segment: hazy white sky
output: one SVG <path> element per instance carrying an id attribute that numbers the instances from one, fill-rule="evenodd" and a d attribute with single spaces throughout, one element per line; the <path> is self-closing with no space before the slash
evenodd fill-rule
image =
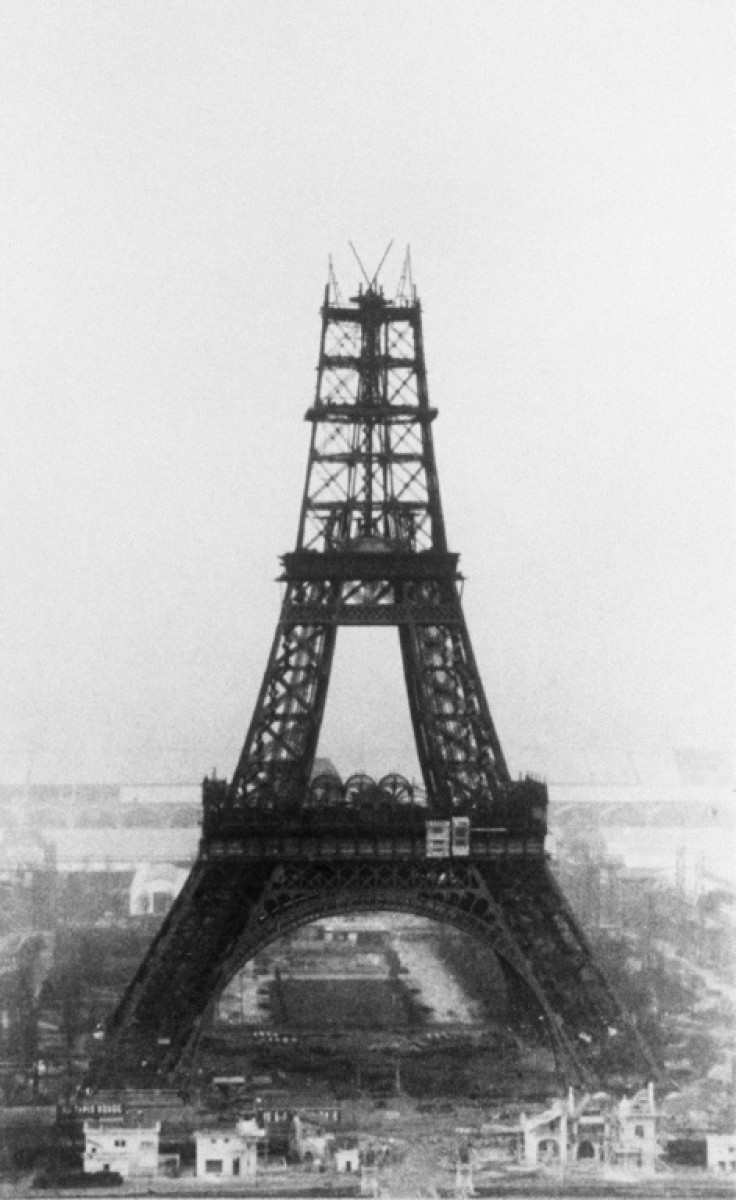
<path id="1" fill-rule="evenodd" d="M 212 766 L 231 773 L 250 717 L 279 609 L 278 555 L 293 547 L 303 478 L 327 256 L 332 251 L 345 293 L 357 279 L 348 239 L 375 265 L 389 240 L 410 245 L 423 306 L 431 399 L 441 412 L 434 428 L 450 545 L 462 553 L 467 620 L 510 766 L 549 766 L 550 746 L 582 761 L 591 745 L 641 751 L 681 744 L 728 750 L 732 735 L 732 437 L 734 269 L 733 6 L 725 2 L 412 0 L 205 3 L 5 0 L 0 11 L 0 408 L 1 651 L 0 779 L 196 779 Z M 341 637 L 323 747 L 344 769 L 412 767 L 395 635 L 352 632 Z M 402 268 L 397 249 L 382 274 L 392 288 Z"/>

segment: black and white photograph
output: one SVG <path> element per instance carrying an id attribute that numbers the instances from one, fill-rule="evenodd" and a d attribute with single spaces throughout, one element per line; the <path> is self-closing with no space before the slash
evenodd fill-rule
<path id="1" fill-rule="evenodd" d="M 736 5 L 720 0 L 0 0 L 0 1198 L 100 1196 L 565 1200 L 732 1198 L 736 1181 L 736 678 L 735 613 Z"/>

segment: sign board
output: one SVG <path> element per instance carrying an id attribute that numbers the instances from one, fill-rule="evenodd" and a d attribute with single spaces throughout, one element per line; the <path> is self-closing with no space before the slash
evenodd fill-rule
<path id="1" fill-rule="evenodd" d="M 450 856 L 451 836 L 451 821 L 431 820 L 426 822 L 426 857 L 431 858 L 444 858 Z"/>
<path id="2" fill-rule="evenodd" d="M 467 817 L 456 817 L 452 819 L 452 852 L 453 856 L 468 856 L 470 851 L 470 819 Z"/>
<path id="3" fill-rule="evenodd" d="M 58 1104 L 57 1109 L 57 1120 L 77 1120 L 124 1117 L 124 1107 L 121 1102 L 99 1102 L 91 1100 Z"/>

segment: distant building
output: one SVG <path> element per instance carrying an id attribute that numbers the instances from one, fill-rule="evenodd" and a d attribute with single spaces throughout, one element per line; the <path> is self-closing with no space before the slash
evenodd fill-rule
<path id="1" fill-rule="evenodd" d="M 520 1121 L 523 1138 L 523 1160 L 530 1164 L 561 1162 L 567 1162 L 569 1137 L 568 1124 L 568 1102 L 558 1099 L 546 1111 L 528 1118 L 523 1112 Z"/>
<path id="2" fill-rule="evenodd" d="M 334 1146 L 334 1160 L 335 1168 L 338 1173 L 347 1173 L 357 1174 L 360 1170 L 360 1150 L 357 1138 L 343 1138 Z"/>
<path id="3" fill-rule="evenodd" d="M 279 1089 L 267 1089 L 254 1098 L 256 1110 L 260 1115 L 266 1128 L 277 1126 L 288 1127 L 296 1114 L 309 1121 L 328 1125 L 338 1125 L 341 1119 L 341 1104 L 332 1097 L 326 1094 L 308 1092 L 302 1095 Z"/>
<path id="4" fill-rule="evenodd" d="M 569 1115 L 568 1127 L 569 1133 L 568 1150 L 569 1156 L 583 1163 L 602 1163 L 610 1161 L 613 1136 L 613 1108 L 611 1097 L 604 1093 L 599 1093 L 593 1096 L 585 1096 L 576 1104 L 571 1090 L 568 1103 Z"/>
<path id="5" fill-rule="evenodd" d="M 196 1158 L 196 1178 L 240 1178 L 252 1181 L 257 1175 L 257 1147 L 264 1137 L 264 1131 L 253 1120 L 239 1120 L 234 1129 L 212 1129 L 195 1132 Z"/>
<path id="6" fill-rule="evenodd" d="M 495 1167 L 504 1164 L 519 1162 L 524 1159 L 524 1132 L 520 1126 L 509 1122 L 492 1122 L 482 1124 L 480 1130 L 480 1140 L 474 1147 L 474 1162 L 477 1167 Z"/>
<path id="7" fill-rule="evenodd" d="M 615 1164 L 635 1167 L 650 1172 L 654 1171 L 659 1152 L 659 1146 L 657 1140 L 657 1114 L 655 1104 L 653 1083 L 649 1083 L 647 1089 L 639 1092 L 631 1099 L 623 1098 L 618 1106 L 616 1116 L 615 1136 L 611 1149 L 611 1161 Z"/>
<path id="8" fill-rule="evenodd" d="M 158 1159 L 160 1122 L 147 1126 L 132 1126 L 119 1123 L 96 1121 L 85 1121 L 83 1127 L 85 1143 L 83 1167 L 85 1173 L 100 1173 L 115 1172 L 124 1178 L 145 1178 L 155 1176 L 158 1170 Z"/>
<path id="9" fill-rule="evenodd" d="M 149 915 L 164 916 L 168 911 L 187 878 L 188 871 L 171 863 L 143 863 L 136 869 L 130 888 L 130 916 L 145 916 Z"/>
<path id="10" fill-rule="evenodd" d="M 332 1154 L 335 1140 L 335 1135 L 325 1129 L 323 1123 L 305 1116 L 296 1115 L 293 1119 L 290 1131 L 290 1150 L 298 1159 L 300 1163 L 310 1166 L 323 1166 Z"/>
<path id="11" fill-rule="evenodd" d="M 710 1134 L 706 1135 L 706 1169 L 712 1173 L 732 1175 L 736 1174 L 736 1133 L 730 1135 Z"/>
<path id="12" fill-rule="evenodd" d="M 583 1165 L 607 1164 L 630 1167 L 649 1172 L 653 1171 L 659 1154 L 657 1135 L 657 1114 L 652 1083 L 631 1098 L 624 1097 L 617 1105 L 606 1092 L 583 1096 L 577 1101 L 571 1088 L 566 1100 L 557 1100 L 546 1110 L 530 1117 L 521 1115 L 522 1155 L 525 1162 L 533 1164 L 575 1161 Z"/>

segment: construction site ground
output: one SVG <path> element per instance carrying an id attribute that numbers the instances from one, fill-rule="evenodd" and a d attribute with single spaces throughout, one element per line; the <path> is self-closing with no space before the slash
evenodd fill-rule
<path id="1" fill-rule="evenodd" d="M 573 1171 L 564 1174 L 541 1170 L 523 1178 L 507 1177 L 476 1181 L 472 1195 L 480 1197 L 501 1197 L 505 1200 L 526 1200 L 531 1197 L 552 1200 L 683 1200 L 725 1200 L 734 1196 L 733 1182 L 691 1174 L 680 1175 L 665 1173 L 636 1180 L 602 1176 L 581 1176 Z M 288 1178 L 259 1179 L 254 1185 L 237 1181 L 208 1184 L 194 1178 L 143 1180 L 113 1188 L 56 1189 L 48 1190 L 32 1188 L 32 1177 L 0 1184 L 0 1200 L 14 1200 L 18 1196 L 55 1197 L 62 1196 L 69 1200 L 106 1196 L 181 1197 L 190 1200 L 200 1197 L 210 1199 L 240 1196 L 273 1200 L 296 1200 L 300 1198 L 345 1198 L 360 1195 L 359 1179 L 348 1183 L 305 1173 L 290 1173 Z M 382 1200 L 431 1200 L 458 1195 L 452 1176 L 429 1184 L 420 1182 L 422 1177 L 395 1179 L 381 1173 L 379 1194 Z"/>

